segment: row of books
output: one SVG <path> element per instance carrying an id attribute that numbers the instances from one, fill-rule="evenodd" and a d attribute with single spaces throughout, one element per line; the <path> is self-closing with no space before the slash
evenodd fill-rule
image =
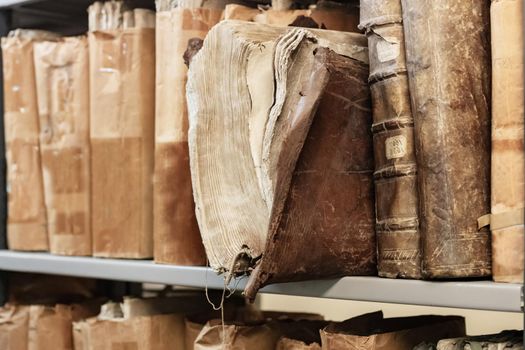
<path id="1" fill-rule="evenodd" d="M 351 275 L 440 279 L 494 276 L 497 281 L 520 282 L 523 274 L 523 98 L 522 1 L 502 0 L 489 5 L 484 1 L 362 0 L 358 19 L 356 8 L 344 6 L 281 11 L 250 8 L 210 1 L 202 8 L 190 2 L 158 1 L 159 13 L 125 9 L 120 1 L 97 2 L 89 8 L 90 32 L 87 37 L 63 38 L 40 32 L 17 31 L 3 39 L 6 137 L 9 191 L 8 245 L 15 250 L 49 250 L 53 253 L 122 258 L 155 258 L 156 262 L 186 265 L 210 265 L 229 279 L 250 273 L 246 294 L 253 299 L 259 288 L 270 283 Z"/>

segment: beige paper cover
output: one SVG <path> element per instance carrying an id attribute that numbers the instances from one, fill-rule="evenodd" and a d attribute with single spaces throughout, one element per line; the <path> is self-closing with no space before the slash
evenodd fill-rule
<path id="1" fill-rule="evenodd" d="M 131 28 L 109 32 L 89 32 L 90 72 L 90 120 L 92 167 L 92 211 L 93 251 L 94 256 L 124 258 L 150 258 L 153 254 L 153 215 L 152 204 L 153 190 L 152 186 L 154 133 L 155 29 Z"/>
<path id="2" fill-rule="evenodd" d="M 29 309 L 29 307 L 12 305 L 6 305 L 0 309 L 0 349 L 5 350 L 26 350 L 28 346 Z"/>
<path id="3" fill-rule="evenodd" d="M 8 247 L 14 250 L 42 251 L 48 249 L 46 214 L 44 200 L 39 143 L 39 130 L 36 91 L 33 58 L 33 40 L 25 37 L 2 38 L 3 69 L 4 77 L 4 114 L 6 149 L 7 171 L 8 213 L 7 233 Z"/>
<path id="4" fill-rule="evenodd" d="M 72 255 L 91 255 L 90 177 L 89 126 L 89 102 L 88 49 L 86 37 L 70 37 L 57 41 L 45 41 L 34 44 L 34 56 L 40 128 L 40 143 L 45 200 L 47 210 L 50 251 L 55 254 Z"/>
<path id="5" fill-rule="evenodd" d="M 525 185 L 524 127 L 523 102 L 524 97 L 523 88 L 523 0 L 503 0 L 492 2 L 491 9 L 492 65 L 492 146 L 491 192 L 491 211 L 493 215 L 502 216 L 516 210 L 524 207 Z M 523 241 L 524 231 L 524 224 L 513 225 L 509 222 L 509 227 L 497 228 L 491 225 L 492 241 L 492 270 L 494 280 L 500 282 L 523 283 L 524 249 Z M 523 220 L 523 213 L 517 215 Z"/>
<path id="6" fill-rule="evenodd" d="M 190 173 L 188 142 L 188 119 L 186 101 L 186 90 L 187 68 L 184 63 L 183 55 L 191 38 L 204 38 L 209 29 L 221 20 L 222 10 L 204 8 L 184 9 L 176 9 L 157 13 L 156 98 L 156 117 L 154 192 L 154 257 L 156 262 L 183 265 L 205 265 L 205 255 L 195 215 Z"/>
<path id="7" fill-rule="evenodd" d="M 99 311 L 100 307 L 99 303 L 94 302 L 89 304 L 83 304 L 47 306 L 33 305 L 29 307 L 29 317 L 28 350 L 74 350 L 72 328 L 73 323 L 82 319 L 95 316 Z"/>

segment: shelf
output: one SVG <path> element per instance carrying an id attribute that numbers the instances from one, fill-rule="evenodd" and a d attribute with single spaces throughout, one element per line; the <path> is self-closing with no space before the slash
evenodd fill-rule
<path id="1" fill-rule="evenodd" d="M 488 281 L 452 282 L 435 282 L 385 279 L 376 277 L 345 277 L 334 280 L 299 282 L 272 285 L 265 288 L 260 292 L 265 293 L 364 301 L 434 306 L 498 311 L 521 312 L 521 285 L 496 283 Z M 224 284 L 222 277 L 217 275 L 210 269 L 203 267 L 188 267 L 156 264 L 151 261 L 107 259 L 86 257 L 70 257 L 56 256 L 45 253 L 26 253 L 0 250 L 0 270 L 64 275 L 133 282 L 156 283 L 201 288 L 222 289 Z M 245 279 L 238 284 L 238 289 L 244 288 Z"/>

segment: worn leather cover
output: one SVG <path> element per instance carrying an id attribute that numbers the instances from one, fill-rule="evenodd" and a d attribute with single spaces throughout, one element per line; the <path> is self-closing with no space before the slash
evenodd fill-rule
<path id="1" fill-rule="evenodd" d="M 188 138 L 188 120 L 185 93 L 187 69 L 183 60 L 183 55 L 190 39 L 195 38 L 203 39 L 209 29 L 219 21 L 222 14 L 221 10 L 200 8 L 190 9 L 176 9 L 157 13 L 156 46 L 156 102 L 154 193 L 154 258 L 157 263 L 167 263 L 181 265 L 205 265 L 205 254 L 195 215 L 189 161 Z"/>
<path id="2" fill-rule="evenodd" d="M 374 157 L 375 161 L 376 228 L 378 247 L 378 272 L 381 277 L 421 278 L 421 262 L 418 209 L 417 170 L 414 142 L 414 122 L 410 105 L 410 95 L 406 67 L 404 37 L 402 22 L 401 1 L 363 0 L 361 4 L 361 28 L 366 30 L 369 45 L 370 65 L 370 79 L 373 110 Z"/>
<path id="3" fill-rule="evenodd" d="M 300 90 L 303 94 L 288 92 L 282 113 L 289 116 L 278 119 L 276 129 L 283 130 L 276 143 L 284 146 L 280 151 L 274 166 L 277 171 L 296 161 L 294 170 L 277 181 L 275 188 L 274 208 L 271 213 L 268 237 L 262 258 L 251 275 L 245 293 L 248 298 L 253 299 L 258 289 L 269 283 L 283 282 L 348 275 L 368 275 L 376 273 L 376 262 L 373 201 L 373 169 L 370 102 L 370 94 L 367 82 L 368 70 L 365 64 L 339 55 L 327 49 L 320 48 L 316 51 L 314 67 L 298 77 L 306 80 Z M 285 148 L 297 144 L 301 126 L 308 119 L 314 120 L 305 124 L 306 132 L 303 146 L 298 155 L 295 147 Z M 293 108 L 288 112 L 287 106 L 311 105 L 310 110 Z M 289 80 L 291 85 L 297 85 L 293 78 L 296 73 L 291 70 Z M 318 99 L 317 103 L 305 102 L 309 99 Z"/>
<path id="4" fill-rule="evenodd" d="M 499 0 L 491 2 L 492 67 L 492 142 L 491 209 L 492 215 L 500 215 L 524 208 L 525 192 L 525 178 L 524 174 L 525 166 L 524 148 L 523 81 L 523 0 Z M 494 281 L 522 283 L 524 271 L 524 235 L 523 214 L 519 214 L 521 219 L 521 224 L 509 222 L 502 227 L 491 227 L 492 235 L 492 269 Z"/>
<path id="5" fill-rule="evenodd" d="M 331 324 L 321 331 L 322 345 L 323 350 L 357 349 L 362 350 L 410 350 L 423 341 L 437 343 L 440 339 L 463 336 L 465 335 L 465 318 L 458 316 L 430 316 L 432 315 L 397 318 L 383 318 L 381 312 L 363 315 L 340 323 Z"/>
<path id="6" fill-rule="evenodd" d="M 7 241 L 9 249 L 18 250 L 41 251 L 48 250 L 47 223 L 43 187 L 39 139 L 39 129 L 33 53 L 34 38 L 26 36 L 15 36 L 2 39 L 4 91 L 4 113 L 7 171 L 8 215 L 7 226 Z"/>
<path id="7" fill-rule="evenodd" d="M 94 256 L 122 258 L 149 258 L 153 256 L 153 188 L 152 184 L 154 149 L 155 33 L 154 29 L 140 28 L 133 28 L 122 30 L 89 32 L 90 71 L 90 128 L 92 163 L 92 212 L 93 252 Z"/>
<path id="8" fill-rule="evenodd" d="M 89 120 L 89 69 L 87 37 L 69 37 L 56 41 L 45 41 L 34 44 L 35 73 L 38 101 L 38 111 L 40 127 L 40 144 L 45 200 L 47 212 L 50 252 L 55 254 L 72 255 L 92 255 L 91 226 Z"/>
<path id="9" fill-rule="evenodd" d="M 490 241 L 489 231 L 486 227 L 478 231 L 477 218 L 490 212 L 490 57 L 489 34 L 489 2 L 485 0 L 462 1 L 448 0 L 402 0 L 407 61 L 412 109 L 414 116 L 419 199 L 420 226 L 423 255 L 423 274 L 430 278 L 448 278 L 489 276 L 491 272 Z"/>

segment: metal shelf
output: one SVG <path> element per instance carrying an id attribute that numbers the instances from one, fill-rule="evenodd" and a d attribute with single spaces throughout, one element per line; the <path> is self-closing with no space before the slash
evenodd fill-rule
<path id="1" fill-rule="evenodd" d="M 515 312 L 521 312 L 521 285 L 497 283 L 489 281 L 436 282 L 386 279 L 375 277 L 345 277 L 340 279 L 279 284 L 266 287 L 260 292 L 267 293 L 339 299 L 446 307 Z M 0 270 L 65 275 L 123 281 L 166 284 L 200 288 L 222 289 L 224 285 L 223 278 L 206 267 L 188 267 L 156 264 L 151 261 L 108 259 L 85 257 L 71 257 L 57 256 L 45 253 L 26 253 L 0 250 Z M 238 289 L 244 288 L 245 281 L 241 280 L 238 285 Z"/>

